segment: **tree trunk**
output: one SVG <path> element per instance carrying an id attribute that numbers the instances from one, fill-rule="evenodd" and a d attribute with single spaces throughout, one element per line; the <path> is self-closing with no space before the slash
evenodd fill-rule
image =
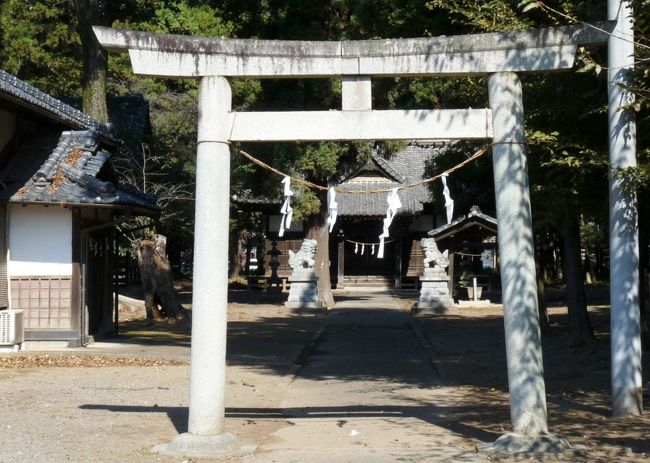
<path id="1" fill-rule="evenodd" d="M 133 245 L 138 264 L 141 280 L 145 295 L 145 307 L 148 320 L 158 320 L 164 318 L 172 318 L 178 320 L 185 320 L 189 319 L 189 313 L 178 301 L 171 275 L 171 269 L 166 252 L 166 237 L 156 234 L 153 240 L 136 240 Z"/>
<path id="2" fill-rule="evenodd" d="M 581 264 L 580 243 L 580 234 L 578 216 L 573 214 L 569 222 L 565 228 L 564 245 L 564 254 L 563 258 L 567 297 L 567 301 L 571 339 L 570 345 L 573 347 L 592 345 L 594 337 L 587 310 L 584 283 L 584 276 Z"/>
<path id="3" fill-rule="evenodd" d="M 242 246 L 242 242 L 249 237 L 248 230 L 244 229 L 233 230 L 229 241 L 230 245 L 230 260 L 229 277 L 235 277 L 239 276 L 243 269 L 241 258 L 243 249 Z M 261 265 L 259 261 L 257 265 Z M 250 248 L 250 242 L 248 246 Z"/>
<path id="4" fill-rule="evenodd" d="M 83 87 L 82 100 L 82 107 L 83 111 L 100 122 L 104 123 L 108 122 L 105 82 L 107 70 L 107 52 L 98 42 L 92 30 L 92 25 L 105 25 L 106 20 L 102 12 L 101 2 L 97 0 L 75 0 L 78 22 L 78 29 L 82 43 L 83 63 L 83 70 L 82 83 Z"/>
<path id="5" fill-rule="evenodd" d="M 331 288 L 329 251 L 329 237 L 328 226 L 326 222 L 326 209 L 327 201 L 321 198 L 321 214 L 310 216 L 308 220 L 308 224 L 307 239 L 316 239 L 318 246 L 315 258 L 314 271 L 318 277 L 318 290 L 319 300 L 324 307 L 332 308 L 335 304 Z"/>

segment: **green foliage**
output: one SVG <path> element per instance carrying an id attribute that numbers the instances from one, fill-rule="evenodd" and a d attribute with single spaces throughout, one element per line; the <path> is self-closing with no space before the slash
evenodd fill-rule
<path id="1" fill-rule="evenodd" d="M 552 12 L 535 0 L 365 0 L 223 0 L 104 0 L 102 14 L 115 27 L 180 34 L 275 39 L 341 40 L 449 35 L 474 32 L 511 31 L 567 24 L 570 18 L 589 21 L 605 18 L 605 4 L 602 0 L 561 0 L 545 2 L 562 15 Z M 574 72 L 523 76 L 527 134 L 530 147 L 529 166 L 535 225 L 560 229 L 565 218 L 558 204 L 569 204 L 600 231 L 606 221 L 608 168 L 606 115 L 607 111 L 605 52 L 604 48 L 580 48 Z M 167 210 L 162 226 L 182 240 L 191 240 L 197 107 L 197 86 L 194 80 L 173 81 L 133 76 L 127 54 L 109 56 L 109 94 L 143 93 L 151 105 L 152 138 L 147 141 L 148 162 L 131 173 L 134 182 L 141 188 L 159 194 Z M 57 96 L 79 96 L 81 79 L 81 50 L 72 0 L 5 0 L 0 6 L 0 67 Z M 350 168 L 366 162 L 375 149 L 387 156 L 404 146 L 403 142 L 351 143 L 309 143 L 247 144 L 243 148 L 283 171 L 325 185 Z M 377 109 L 404 108 L 458 108 L 487 106 L 487 87 L 485 77 L 457 78 L 405 78 L 373 79 L 373 107 Z M 263 80 L 233 80 L 233 108 L 237 110 L 340 109 L 341 79 Z M 636 102 L 631 105 L 637 114 L 639 166 L 613 173 L 639 192 L 641 204 L 650 205 L 648 186 L 650 151 L 650 0 L 634 1 L 636 34 L 642 45 L 637 47 Z M 476 202 L 487 212 L 494 210 L 490 160 L 486 157 L 453 175 L 449 183 L 460 213 Z M 235 155 L 232 159 L 232 192 L 279 197 L 279 179 Z M 323 210 L 322 197 L 305 189 L 295 197 L 296 217 L 305 217 Z M 456 150 L 429 167 L 432 175 L 464 159 L 477 146 L 459 143 Z M 247 226 L 241 216 L 232 226 Z M 432 185 L 439 203 L 439 183 Z M 650 215 L 642 210 L 641 219 Z"/>
<path id="2" fill-rule="evenodd" d="M 321 200 L 315 192 L 309 189 L 302 188 L 298 188 L 297 193 L 292 204 L 294 208 L 294 214 L 295 220 L 303 220 L 312 215 L 318 215 L 321 211 Z"/>
<path id="3" fill-rule="evenodd" d="M 2 34 L 0 50 L 0 67 L 5 70 L 31 82 L 43 90 L 58 96 L 80 95 L 81 86 L 81 46 L 76 27 L 76 16 L 69 0 L 9 0 L 0 5 L 0 30 Z"/>
<path id="4" fill-rule="evenodd" d="M 219 36 L 225 37 L 232 36 L 236 28 L 233 22 L 222 19 L 221 11 L 211 6 L 206 2 L 191 2 L 187 0 L 178 0 L 170 2 L 159 0 L 155 1 L 138 0 L 131 1 L 134 15 L 127 14 L 124 10 L 124 16 L 113 23 L 114 27 L 155 32 L 190 35 Z"/>
<path id="5" fill-rule="evenodd" d="M 472 0 L 432 0 L 427 3 L 428 7 L 433 10 L 443 10 L 451 14 L 453 22 L 464 27 L 468 27 L 472 30 L 489 32 L 498 31 L 523 30 L 531 27 L 531 22 L 526 17 L 522 17 L 516 10 L 516 2 L 510 2 L 502 0 L 494 0 L 479 2 Z"/>

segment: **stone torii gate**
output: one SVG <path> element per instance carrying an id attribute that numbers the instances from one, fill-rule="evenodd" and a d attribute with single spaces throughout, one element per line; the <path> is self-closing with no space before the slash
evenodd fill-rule
<path id="1" fill-rule="evenodd" d="M 536 448 L 540 443 L 556 450 L 566 448 L 566 441 L 548 433 L 545 391 L 538 313 L 521 85 L 517 73 L 571 69 L 578 45 L 605 44 L 615 23 L 599 23 L 600 30 L 584 25 L 511 33 L 497 33 L 431 38 L 332 42 L 276 41 L 191 37 L 94 27 L 99 42 L 108 50 L 129 53 L 135 74 L 174 78 L 200 79 L 196 196 L 193 311 L 188 433 L 181 434 L 158 450 L 172 454 L 194 456 L 236 455 L 252 450 L 224 431 L 225 410 L 224 406 L 227 306 L 227 279 L 230 141 L 249 141 L 433 139 L 491 139 L 493 144 L 493 164 L 500 247 L 508 377 L 513 431 L 497 440 L 495 448 L 508 451 Z M 386 76 L 456 76 L 461 75 L 488 75 L 489 108 L 475 109 L 373 111 L 371 103 L 371 78 Z M 231 78 L 310 78 L 335 76 L 342 79 L 342 110 L 301 112 L 231 112 Z M 640 354 L 626 337 L 639 328 L 632 322 L 623 322 L 619 356 L 612 358 L 621 374 L 618 383 L 613 380 L 615 403 L 624 414 L 640 410 Z M 611 262 L 617 278 L 632 284 L 635 270 L 626 258 L 612 254 Z M 630 313 L 636 309 L 622 295 L 623 307 L 615 306 L 619 299 L 612 296 L 612 312 Z M 627 215 L 619 216 L 617 224 L 626 230 L 631 224 Z M 620 126 L 609 137 L 616 140 Z"/>

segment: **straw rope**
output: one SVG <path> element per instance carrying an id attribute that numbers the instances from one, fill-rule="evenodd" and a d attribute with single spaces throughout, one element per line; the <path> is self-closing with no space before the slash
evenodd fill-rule
<path id="1" fill-rule="evenodd" d="M 379 242 L 362 242 L 345 239 L 346 242 L 357 245 L 373 246 L 377 246 L 381 243 Z M 384 245 L 385 244 L 393 243 L 396 240 L 388 240 L 384 241 Z"/>
<path id="2" fill-rule="evenodd" d="M 479 149 L 471 156 L 455 166 L 435 176 L 412 183 L 395 187 L 399 190 L 415 187 L 424 184 L 430 183 L 461 168 L 479 158 L 488 152 L 493 145 L 502 144 L 526 144 L 521 142 L 499 142 L 486 145 Z M 294 182 L 319 191 L 328 191 L 329 188 L 300 178 L 289 175 L 275 168 L 256 158 L 248 152 L 240 149 L 239 153 L 253 163 L 282 177 L 288 177 Z M 384 188 L 365 190 L 356 190 L 338 187 L 334 190 L 339 193 L 360 194 L 371 194 L 386 193 L 390 192 L 393 188 Z"/>

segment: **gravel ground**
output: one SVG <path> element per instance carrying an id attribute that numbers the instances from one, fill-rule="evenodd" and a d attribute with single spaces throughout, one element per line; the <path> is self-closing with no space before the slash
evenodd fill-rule
<path id="1" fill-rule="evenodd" d="M 142 320 L 143 309 L 136 304 L 122 307 L 120 337 L 117 341 L 98 342 L 82 349 L 0 355 L 0 463 L 117 462 L 181 462 L 186 460 L 151 453 L 152 446 L 167 442 L 176 435 L 187 430 L 187 412 L 189 385 L 189 327 L 163 323 L 151 325 Z M 228 409 L 225 427 L 244 441 L 259 442 L 285 421 L 281 418 L 258 420 L 242 417 L 236 410 L 244 404 L 248 407 L 277 408 L 295 369 L 293 362 L 321 325 L 323 316 L 293 314 L 284 308 L 278 296 L 256 293 L 234 292 L 229 305 L 228 360 L 226 405 Z"/>
<path id="2" fill-rule="evenodd" d="M 417 415 L 372 418 L 354 428 L 345 418 L 324 429 L 317 418 L 303 423 L 302 433 L 292 432 L 296 418 L 285 410 L 290 404 L 293 411 L 301 408 L 299 397 L 286 393 L 299 390 L 307 403 L 331 403 L 346 399 L 319 381 L 312 391 L 305 379 L 292 383 L 297 368 L 293 363 L 325 321 L 323 315 L 293 314 L 282 307 L 283 296 L 241 291 L 232 293 L 229 313 L 226 429 L 245 441 L 260 444 L 261 450 L 249 460 L 253 462 L 357 462 L 355 453 L 330 452 L 326 444 L 314 450 L 305 435 L 322 434 L 322 443 L 331 437 L 343 441 L 355 431 L 360 444 L 376 448 L 366 462 L 403 461 L 532 461 L 536 459 L 487 457 L 471 451 L 482 442 L 491 442 L 510 428 L 501 306 L 459 309 L 447 315 L 417 318 L 414 322 L 431 347 L 430 354 L 439 376 L 430 388 L 415 387 L 406 376 L 389 388 L 383 377 L 363 376 L 376 391 L 394 390 L 403 396 L 405 410 L 436 407 L 440 410 L 427 422 Z M 187 428 L 189 334 L 187 326 L 162 324 L 149 325 L 140 320 L 139 309 L 123 310 L 122 337 L 116 342 L 99 342 L 87 348 L 55 352 L 0 354 L 0 463 L 84 461 L 89 462 L 199 462 L 188 459 L 161 456 L 150 452 L 153 445 L 166 442 Z M 617 462 L 628 463 L 650 461 L 649 416 L 614 419 L 609 418 L 609 366 L 608 307 L 596 306 L 589 308 L 598 339 L 590 349 L 570 349 L 565 307 L 551 308 L 553 331 L 543 339 L 550 430 L 588 449 L 587 457 L 567 458 L 562 461 Z M 408 447 L 410 437 L 387 444 L 378 437 L 392 434 L 392 428 L 406 430 L 404 436 L 428 436 L 429 444 L 444 451 L 400 458 L 385 457 L 382 448 Z M 326 381 L 363 393 L 365 383 L 347 384 L 350 379 L 335 369 L 327 373 Z M 375 394 L 362 394 L 355 404 L 374 407 Z M 414 301 L 403 295 L 399 302 L 405 312 Z M 286 449 L 286 454 L 265 453 L 264 449 Z M 314 359 L 307 354 L 302 360 L 306 366 Z M 453 453 L 456 448 L 460 453 L 454 458 L 442 457 Z M 375 434 L 372 426 L 378 426 L 382 434 Z M 317 342 L 314 352 L 322 357 Z M 360 334 L 352 329 L 350 337 Z"/>

